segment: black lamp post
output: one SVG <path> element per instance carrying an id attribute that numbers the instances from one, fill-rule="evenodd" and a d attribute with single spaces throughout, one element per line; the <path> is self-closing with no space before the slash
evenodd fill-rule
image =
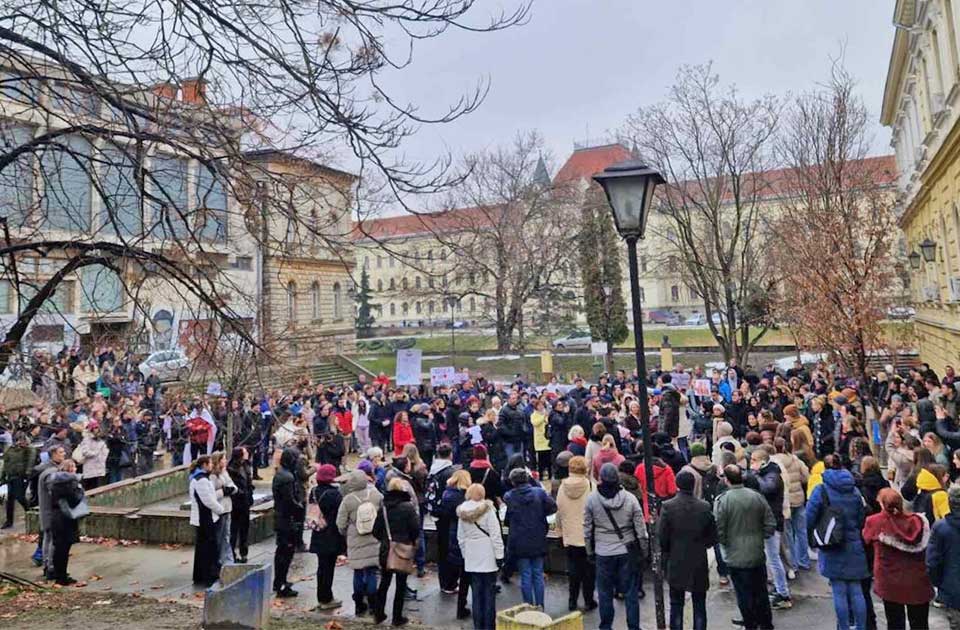
<path id="1" fill-rule="evenodd" d="M 937 244 L 929 238 L 927 238 L 919 244 L 920 250 L 924 261 L 928 263 L 936 261 L 936 250 Z"/>
<path id="2" fill-rule="evenodd" d="M 451 365 L 455 368 L 456 355 L 455 336 L 456 329 L 455 322 L 455 307 L 458 302 L 458 298 L 452 295 L 446 298 L 448 304 L 450 308 L 450 312 L 451 318 L 450 322 L 451 336 Z"/>
<path id="3" fill-rule="evenodd" d="M 639 380 L 638 394 L 641 413 L 641 428 L 643 440 L 646 487 L 652 522 L 649 528 L 649 534 L 654 575 L 654 592 L 657 628 L 666 628 L 660 548 L 657 533 L 658 504 L 654 490 L 653 456 L 649 422 L 649 408 L 642 322 L 642 308 L 640 294 L 637 254 L 637 241 L 643 237 L 654 189 L 665 181 L 657 171 L 636 160 L 629 160 L 611 166 L 593 177 L 602 186 L 612 209 L 617 231 L 627 243 L 631 290 L 636 363 Z"/>
<path id="4" fill-rule="evenodd" d="M 922 261 L 921 255 L 916 251 L 912 251 L 907 257 L 911 267 L 913 270 L 917 271 L 921 269 Z"/>

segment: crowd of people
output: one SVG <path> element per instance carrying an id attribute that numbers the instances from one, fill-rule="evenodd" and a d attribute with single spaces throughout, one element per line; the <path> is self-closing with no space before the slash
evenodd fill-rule
<path id="1" fill-rule="evenodd" d="M 652 533 L 657 532 L 670 602 L 670 628 L 681 628 L 689 592 L 695 629 L 707 627 L 708 554 L 712 549 L 719 584 L 733 587 L 744 628 L 773 628 L 773 612 L 792 607 L 791 582 L 814 564 L 831 585 L 838 627 L 876 628 L 872 593 L 882 602 L 889 627 L 926 628 L 930 604 L 944 607 L 952 628 L 960 628 L 960 486 L 960 433 L 955 372 L 940 377 L 924 365 L 901 375 L 888 366 L 863 383 L 839 375 L 823 362 L 786 370 L 741 368 L 733 361 L 722 369 L 676 368 L 648 375 L 602 374 L 596 383 L 498 383 L 465 372 L 454 386 L 395 387 L 386 375 L 339 384 L 298 383 L 288 391 L 183 398 L 131 371 L 107 349 L 76 360 L 111 376 L 110 384 L 57 389 L 72 396 L 0 416 L 7 435 L 3 477 L 8 487 L 7 526 L 16 505 L 39 499 L 44 540 L 36 555 L 57 581 L 69 578 L 57 564 L 77 528 L 63 517 L 82 501 L 82 490 L 150 470 L 165 450 L 175 464 L 190 463 L 191 522 L 196 528 L 194 582 L 212 584 L 224 563 L 245 561 L 254 482 L 271 471 L 276 537 L 273 586 L 277 598 L 298 595 L 287 575 L 296 552 L 316 553 L 319 608 L 340 608 L 331 586 L 342 556 L 353 577 L 353 613 L 385 621 L 390 587 L 395 589 L 389 616 L 395 626 L 405 625 L 404 600 L 413 594 L 406 577 L 426 574 L 426 530 L 436 536 L 439 589 L 456 598 L 457 619 L 473 618 L 474 628 L 492 628 L 500 584 L 518 579 L 524 603 L 543 607 L 545 563 L 550 537 L 563 547 L 569 586 L 569 610 L 599 608 L 599 628 L 612 628 L 616 599 L 623 599 L 627 628 L 639 628 L 644 572 L 650 568 Z M 640 387 L 648 391 L 651 462 L 645 462 Z"/>

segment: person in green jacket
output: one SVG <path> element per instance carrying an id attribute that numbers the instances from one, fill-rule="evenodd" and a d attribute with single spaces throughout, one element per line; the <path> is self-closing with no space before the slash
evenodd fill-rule
<path id="1" fill-rule="evenodd" d="M 7 529 L 13 526 L 15 505 L 18 501 L 25 512 L 29 509 L 26 493 L 29 481 L 36 459 L 36 450 L 29 446 L 29 438 L 25 432 L 17 432 L 14 445 L 4 451 L 2 475 L 0 473 L 0 483 L 5 483 L 7 487 L 6 515 L 2 529 Z"/>
<path id="2" fill-rule="evenodd" d="M 714 513 L 722 556 L 728 568 L 735 590 L 738 607 L 742 615 L 742 625 L 749 629 L 769 630 L 773 628 L 771 606 L 767 596 L 766 571 L 764 540 L 772 535 L 776 528 L 776 520 L 766 499 L 758 492 L 743 486 L 743 472 L 737 465 L 727 465 L 723 470 L 728 489 L 714 500 Z"/>

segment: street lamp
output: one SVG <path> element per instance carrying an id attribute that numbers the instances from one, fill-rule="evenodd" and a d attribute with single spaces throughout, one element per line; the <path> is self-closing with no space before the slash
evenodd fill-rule
<path id="1" fill-rule="evenodd" d="M 455 307 L 458 302 L 458 298 L 452 295 L 446 298 L 450 309 L 450 314 L 451 318 L 450 322 L 451 334 L 451 365 L 455 368 L 456 353 L 455 340 L 455 333 L 456 329 L 455 320 Z"/>
<path id="2" fill-rule="evenodd" d="M 637 255 L 637 241 L 644 236 L 644 231 L 655 187 L 666 182 L 660 173 L 637 160 L 629 160 L 612 165 L 592 178 L 603 187 L 612 211 L 617 230 L 627 244 L 631 289 L 636 364 L 639 380 L 638 392 L 641 415 L 641 428 L 643 440 L 646 487 L 652 522 L 650 529 L 651 551 L 654 573 L 654 589 L 656 616 L 658 628 L 666 628 L 660 550 L 657 530 L 658 504 L 654 490 L 653 456 L 649 422 L 649 408 L 642 322 L 642 312 Z"/>
<path id="3" fill-rule="evenodd" d="M 936 250 L 937 244 L 929 238 L 927 238 L 919 244 L 922 256 L 925 262 L 929 263 L 935 261 L 936 257 Z"/>
<path id="4" fill-rule="evenodd" d="M 916 251 L 912 251 L 907 257 L 909 262 L 912 269 L 916 271 L 921 269 L 922 262 L 921 255 Z"/>

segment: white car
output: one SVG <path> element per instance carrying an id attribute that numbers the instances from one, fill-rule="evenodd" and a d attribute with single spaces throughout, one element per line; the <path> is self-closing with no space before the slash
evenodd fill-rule
<path id="1" fill-rule="evenodd" d="M 887 313 L 887 317 L 892 320 L 912 320 L 916 315 L 916 309 L 909 307 L 897 306 L 899 307 L 891 307 Z"/>
<path id="2" fill-rule="evenodd" d="M 706 319 L 704 315 L 700 313 L 694 313 L 687 318 L 684 322 L 685 325 L 692 326 L 702 326 L 706 324 Z"/>
<path id="3" fill-rule="evenodd" d="M 161 382 L 180 380 L 185 380 L 190 370 L 190 361 L 182 351 L 174 349 L 153 352 L 137 367 L 145 379 L 150 376 L 152 370 L 156 370 Z"/>
<path id="4" fill-rule="evenodd" d="M 589 348 L 592 341 L 592 337 L 588 332 L 580 331 L 574 331 L 569 334 L 553 340 L 553 346 L 555 349 L 578 348 Z"/>

